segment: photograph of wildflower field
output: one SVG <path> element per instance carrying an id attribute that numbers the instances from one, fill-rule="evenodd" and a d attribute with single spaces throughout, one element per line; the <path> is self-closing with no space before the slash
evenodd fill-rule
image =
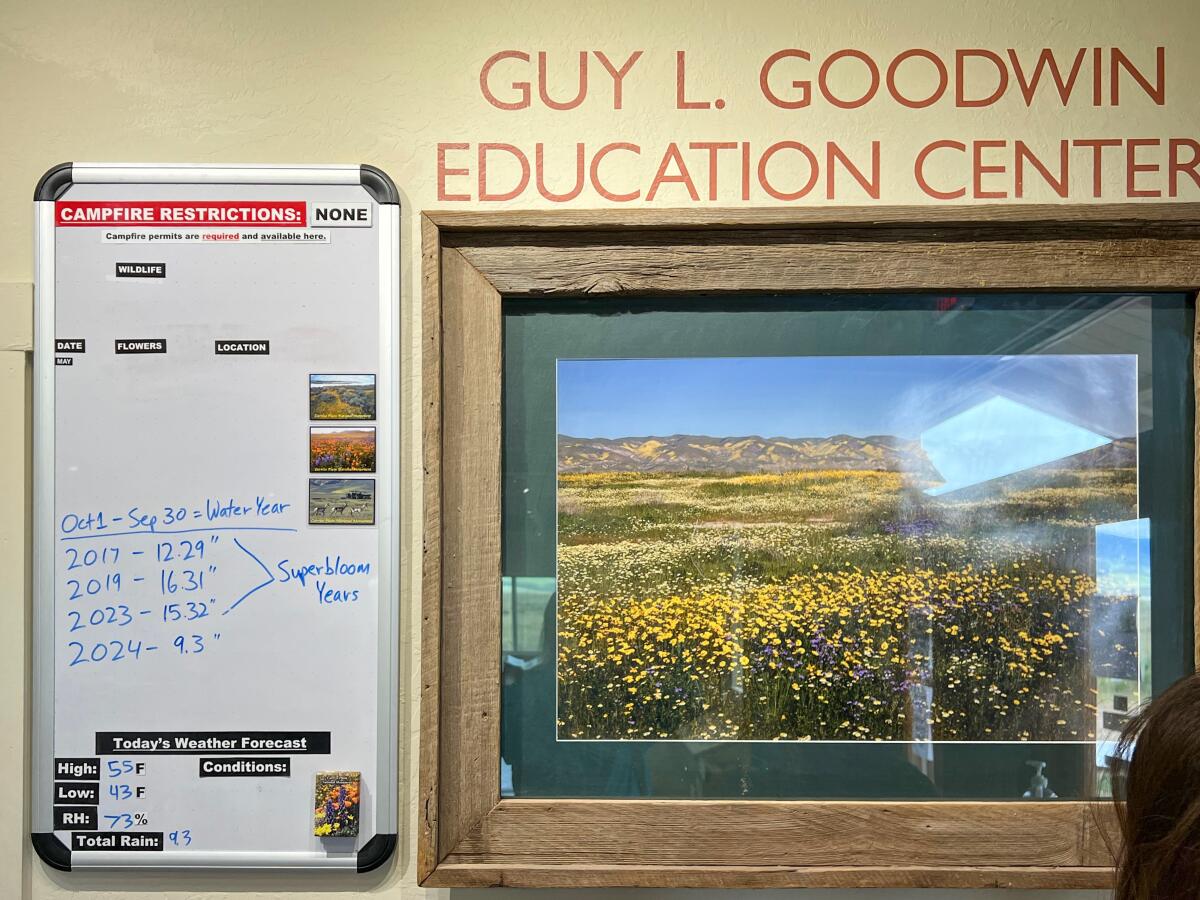
<path id="1" fill-rule="evenodd" d="M 557 376 L 557 715 L 559 740 L 1090 741 L 1098 739 L 1097 679 L 1138 666 L 1133 580 L 1105 577 L 1117 563 L 1098 558 L 1097 532 L 1138 518 L 1136 358 L 1129 356 L 861 357 L 559 360 Z"/>
<path id="2" fill-rule="evenodd" d="M 341 428 L 337 427 L 311 427 L 309 446 L 310 472 L 375 472 L 376 432 L 375 427 Z"/>

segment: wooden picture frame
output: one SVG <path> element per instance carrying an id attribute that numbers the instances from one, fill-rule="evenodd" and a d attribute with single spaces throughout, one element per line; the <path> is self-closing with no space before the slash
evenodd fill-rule
<path id="1" fill-rule="evenodd" d="M 678 296 L 765 292 L 968 291 L 1195 291 L 1200 284 L 1200 204 L 1132 205 L 503 212 L 431 212 L 423 215 L 423 362 L 424 522 L 421 703 L 419 881 L 428 886 L 966 887 L 1103 888 L 1111 885 L 1111 859 L 1103 832 L 1112 827 L 1111 810 L 1098 803 L 500 799 L 501 298 L 506 297 Z"/>

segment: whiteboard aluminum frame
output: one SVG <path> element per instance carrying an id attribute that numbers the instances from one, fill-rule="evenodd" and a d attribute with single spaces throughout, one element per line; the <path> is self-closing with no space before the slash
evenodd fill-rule
<path id="1" fill-rule="evenodd" d="M 63 163 L 48 170 L 35 188 L 33 423 L 33 558 L 31 792 L 31 844 L 44 863 L 60 871 L 114 869 L 211 869 L 334 870 L 367 872 L 384 865 L 394 853 L 398 836 L 398 745 L 400 517 L 400 306 L 400 197 L 395 185 L 385 173 L 370 165 L 256 165 L 109 163 Z M 380 576 L 378 647 L 377 771 L 378 789 L 374 794 L 376 834 L 355 854 L 322 857 L 302 852 L 266 853 L 233 851 L 155 852 L 153 860 L 130 862 L 128 852 L 89 852 L 85 861 L 72 860 L 72 851 L 57 838 L 53 826 L 55 688 L 54 667 L 54 554 L 44 549 L 54 546 L 55 402 L 55 203 L 73 184 L 361 185 L 378 205 L 380 321 L 381 348 L 380 371 L 389 374 L 385 385 L 377 386 L 379 408 L 389 410 L 388 437 L 391 442 L 394 471 L 384 503 L 390 515 L 391 529 L 378 531 Z"/>

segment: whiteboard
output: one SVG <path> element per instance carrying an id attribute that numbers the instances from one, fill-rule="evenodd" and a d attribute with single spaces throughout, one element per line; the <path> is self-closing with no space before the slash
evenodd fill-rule
<path id="1" fill-rule="evenodd" d="M 178 166 L 66 164 L 49 171 L 36 190 L 35 362 L 33 843 L 42 859 L 58 869 L 101 867 L 376 868 L 391 855 L 397 831 L 399 201 L 391 180 L 371 167 Z"/>

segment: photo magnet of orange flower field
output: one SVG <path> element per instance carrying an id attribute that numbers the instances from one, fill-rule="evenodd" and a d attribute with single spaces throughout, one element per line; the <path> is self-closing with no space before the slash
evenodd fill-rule
<path id="1" fill-rule="evenodd" d="M 357 472 L 374 473 L 376 464 L 376 429 L 372 427 L 323 427 L 315 426 L 310 428 L 309 454 L 310 458 L 310 472 L 315 473 L 350 473 Z"/>
<path id="2" fill-rule="evenodd" d="M 315 777 L 314 808 L 314 835 L 320 837 L 351 837 L 359 835 L 361 773 L 357 771 L 327 771 L 317 773 Z"/>

